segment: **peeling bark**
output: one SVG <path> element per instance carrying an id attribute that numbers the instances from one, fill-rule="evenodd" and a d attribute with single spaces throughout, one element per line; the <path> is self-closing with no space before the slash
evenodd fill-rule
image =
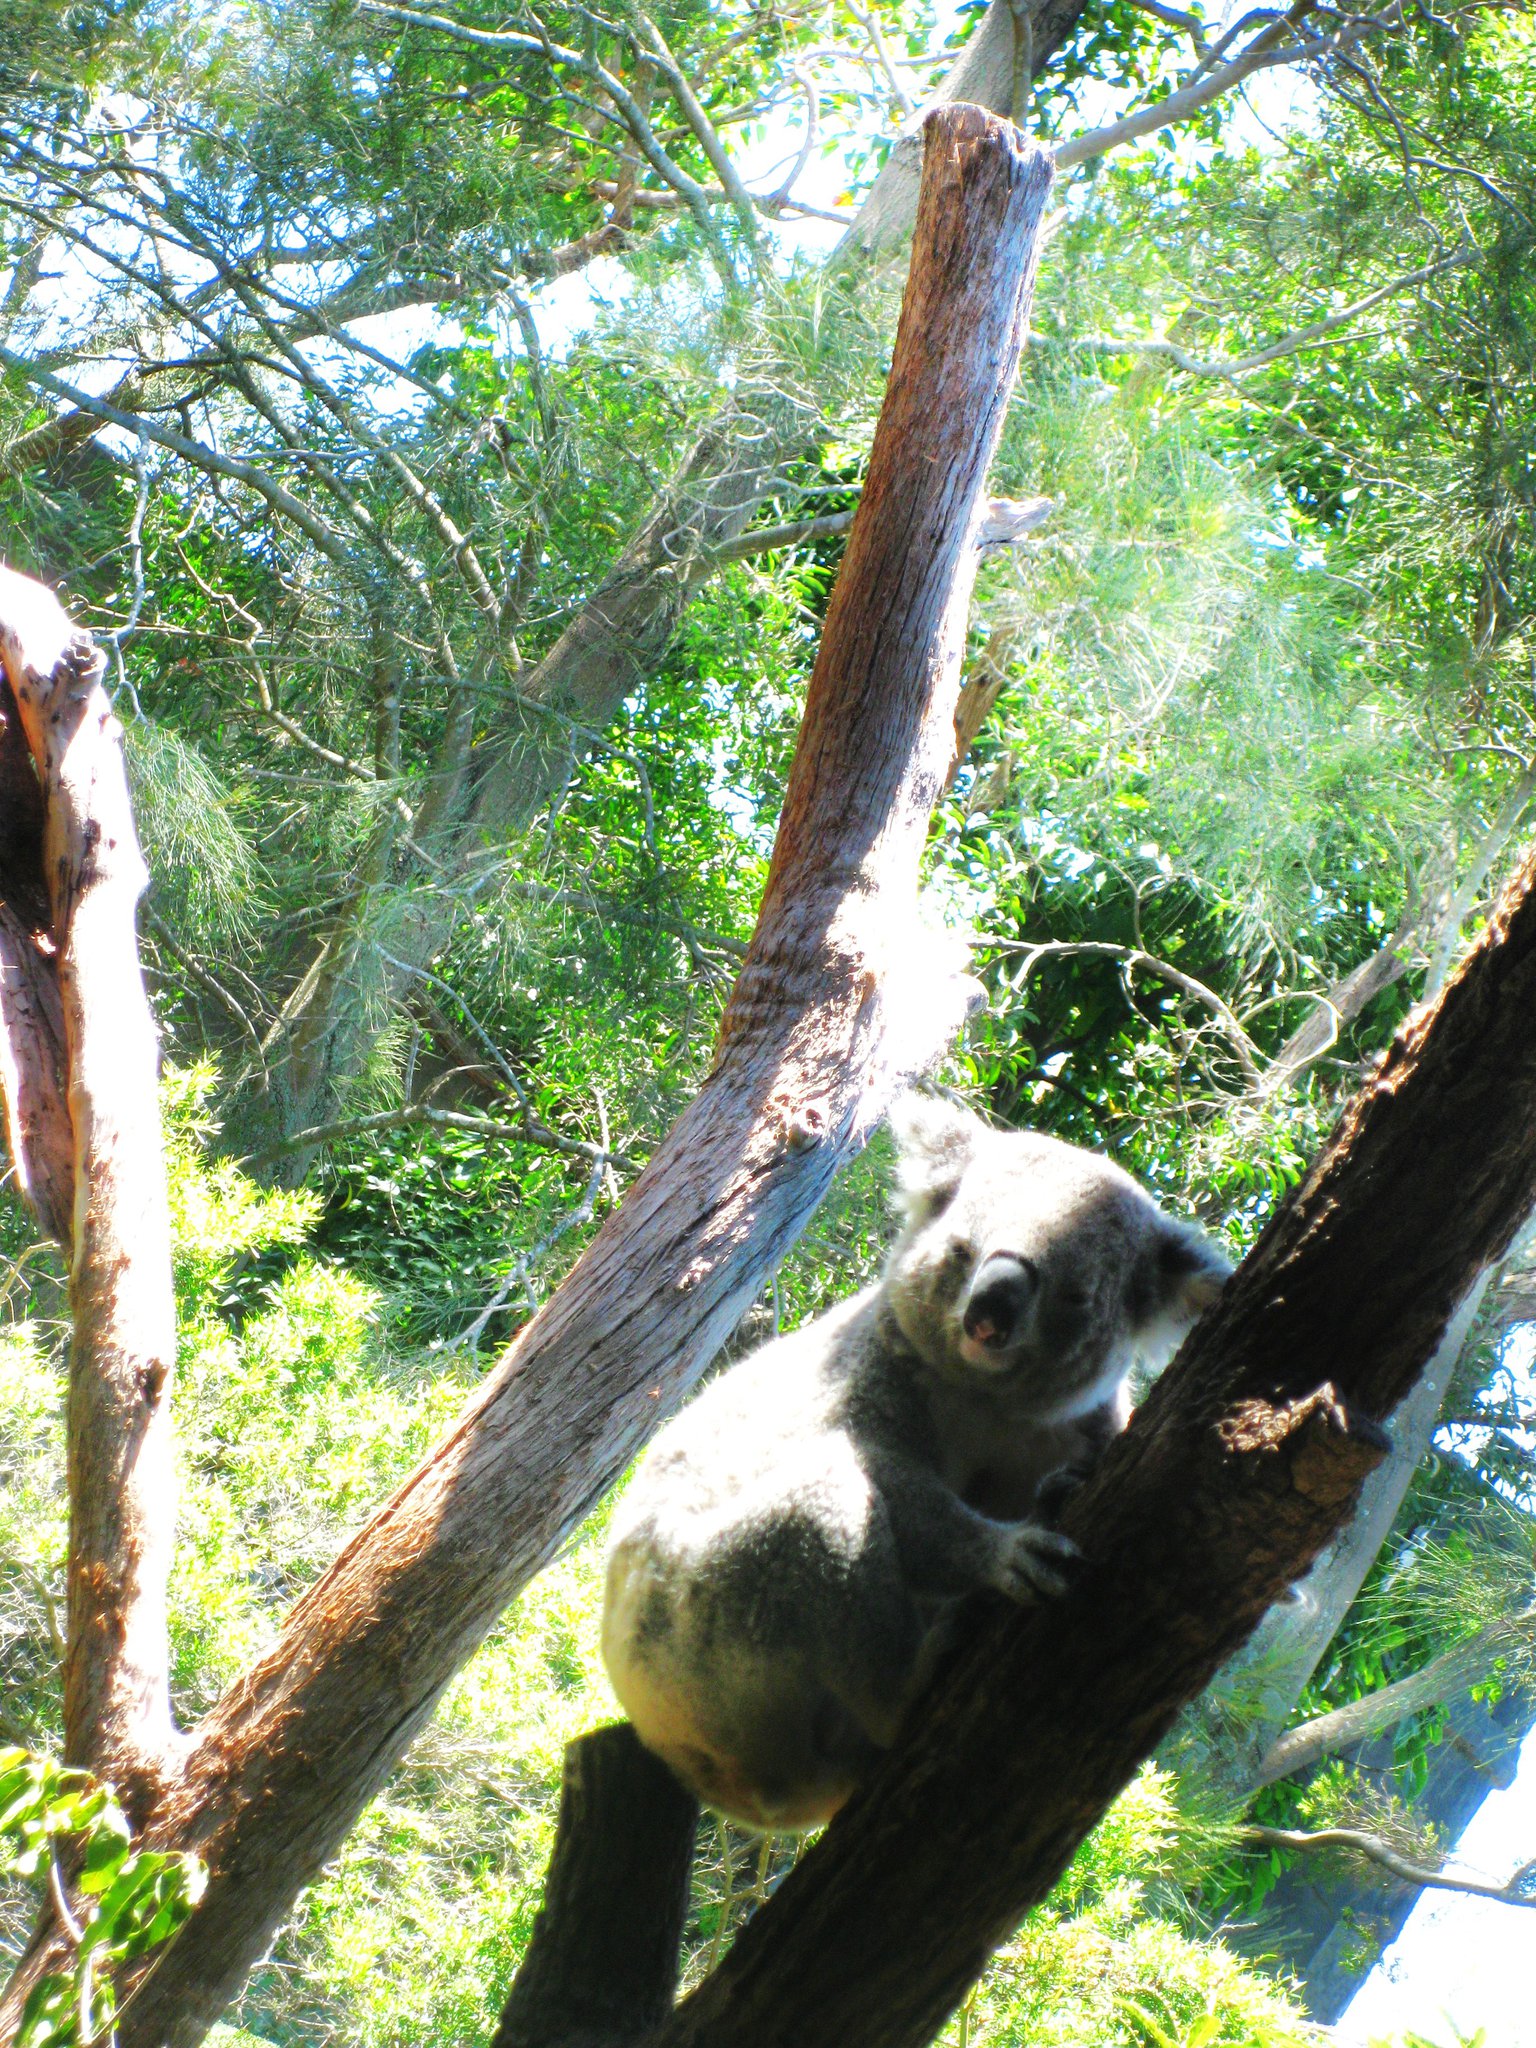
<path id="1" fill-rule="evenodd" d="M 157 1101 L 158 1042 L 139 969 L 134 914 L 147 878 L 134 833 L 118 725 L 100 681 L 102 660 L 47 590 L 7 570 L 0 571 L 0 653 L 16 721 L 4 733 L 6 793 L 22 792 L 24 832 L 8 834 L 5 869 L 3 1067 L 10 1131 L 24 1186 L 45 1225 L 71 1252 L 70 1294 L 73 1323 L 68 1400 L 70 1525 L 65 1713 L 65 1758 L 114 1779 L 131 1814 L 152 1806 L 174 1747 L 169 1705 L 166 1591 L 176 1510 L 168 1396 L 176 1346 L 169 1231 Z M 18 725 L 30 759 L 33 800 L 16 744 Z"/>

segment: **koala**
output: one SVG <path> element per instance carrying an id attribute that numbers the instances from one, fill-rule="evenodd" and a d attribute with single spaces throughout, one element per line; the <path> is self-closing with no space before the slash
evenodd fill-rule
<path id="1" fill-rule="evenodd" d="M 1042 1498 L 1082 1475 L 1129 1418 L 1132 1361 L 1161 1364 L 1228 1277 L 1228 1262 L 1194 1229 L 1165 1217 L 1132 1178 L 1103 1158 L 1038 1133 L 993 1131 L 969 1113 L 913 1096 L 896 1113 L 903 1226 L 880 1282 L 722 1374 L 661 1431 L 615 1512 L 601 1639 L 608 1675 L 639 1736 L 707 1805 L 762 1831 L 799 1830 L 828 1820 L 891 1745 L 958 1600 L 984 1587 L 1024 1602 L 1063 1591 L 1075 1548 L 1040 1519 Z"/>

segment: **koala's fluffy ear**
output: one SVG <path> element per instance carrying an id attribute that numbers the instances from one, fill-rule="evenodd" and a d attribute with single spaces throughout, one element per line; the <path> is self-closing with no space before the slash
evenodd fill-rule
<path id="1" fill-rule="evenodd" d="M 889 1120 L 898 1145 L 897 1195 L 906 1221 L 913 1225 L 938 1212 L 951 1198 L 985 1128 L 974 1114 L 935 1098 L 909 1093 L 892 1108 Z"/>
<path id="2" fill-rule="evenodd" d="M 1168 1361 L 1190 1327 L 1214 1303 L 1234 1269 L 1223 1253 L 1196 1228 L 1159 1215 L 1154 1239 L 1138 1273 L 1134 1341 L 1145 1362 L 1155 1370 Z"/>

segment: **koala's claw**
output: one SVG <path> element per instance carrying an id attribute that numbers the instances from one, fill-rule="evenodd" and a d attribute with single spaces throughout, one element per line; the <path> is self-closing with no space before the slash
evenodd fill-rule
<path id="1" fill-rule="evenodd" d="M 1053 1470 L 1038 1483 L 1031 1512 L 1035 1518 L 1046 1524 L 1057 1522 L 1070 1499 L 1079 1491 L 1090 1475 L 1090 1468 L 1071 1465 L 1064 1465 Z"/>
<path id="2" fill-rule="evenodd" d="M 1081 1557 L 1078 1547 L 1067 1536 L 1028 1520 L 1009 1529 L 1000 1547 L 994 1584 L 1010 1598 L 1025 1604 L 1043 1597 L 1058 1597 L 1067 1591 L 1070 1581 L 1064 1569 Z"/>

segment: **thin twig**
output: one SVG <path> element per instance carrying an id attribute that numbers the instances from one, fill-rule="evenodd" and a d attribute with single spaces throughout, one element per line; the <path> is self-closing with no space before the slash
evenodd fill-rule
<path id="1" fill-rule="evenodd" d="M 1338 1847 L 1357 1853 L 1405 1883 L 1417 1887 L 1438 1889 L 1536 1910 L 1536 1892 L 1525 1889 L 1536 1874 L 1536 1863 L 1527 1863 L 1502 1885 L 1491 1880 L 1453 1877 L 1404 1857 L 1381 1837 L 1362 1830 L 1339 1828 L 1306 1831 L 1254 1825 L 1242 1829 L 1242 1839 L 1261 1845 L 1305 1851 Z"/>
<path id="2" fill-rule="evenodd" d="M 1144 971 L 1155 974 L 1208 1007 L 1235 1052 L 1249 1086 L 1256 1089 L 1261 1083 L 1258 1049 L 1229 1005 L 1218 994 L 1196 978 L 1141 949 L 1107 942 L 1070 942 L 984 941 L 990 950 L 1022 953 L 1025 957 L 1017 980 L 1020 993 L 1040 961 L 1047 958 L 1096 957 L 1116 959 L 1129 971 Z"/>
<path id="3" fill-rule="evenodd" d="M 424 1123 L 438 1129 L 464 1131 L 532 1145 L 591 1161 L 608 1161 L 627 1170 L 638 1171 L 642 1163 L 627 1153 L 604 1153 L 601 1147 L 556 1133 L 534 1116 L 518 1122 L 416 1104 L 393 1110 L 340 1119 L 306 1128 L 259 1148 L 236 1163 L 248 1165 L 335 1140 Z"/>

